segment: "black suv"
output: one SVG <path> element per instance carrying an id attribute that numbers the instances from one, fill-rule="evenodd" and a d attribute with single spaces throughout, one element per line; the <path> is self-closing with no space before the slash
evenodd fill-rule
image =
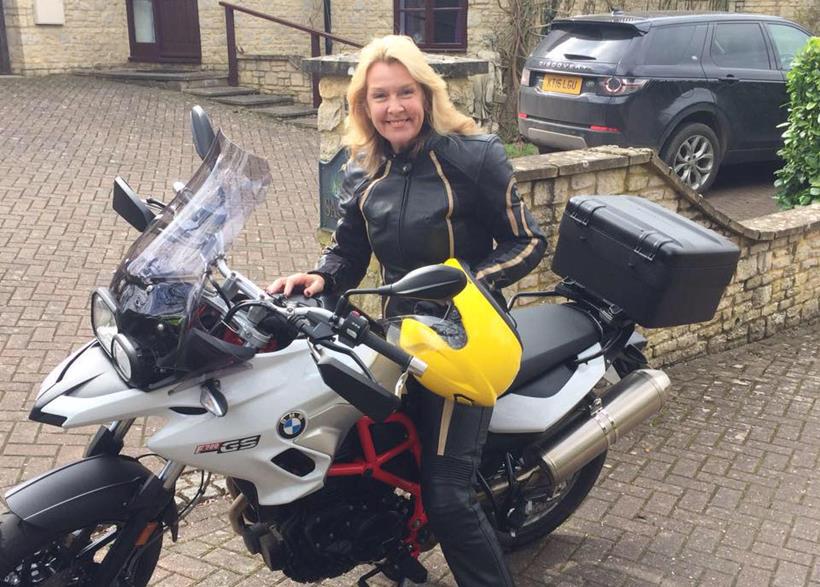
<path id="1" fill-rule="evenodd" d="M 654 147 L 684 182 L 697 191 L 705 191 L 712 184 L 720 164 L 773 159 L 781 143 L 781 130 L 776 126 L 786 118 L 785 75 L 792 60 L 811 35 L 804 28 L 778 17 L 731 13 L 617 13 L 553 20 L 548 32 L 525 63 L 519 97 L 519 131 L 534 144 L 558 150 L 610 144 Z"/>

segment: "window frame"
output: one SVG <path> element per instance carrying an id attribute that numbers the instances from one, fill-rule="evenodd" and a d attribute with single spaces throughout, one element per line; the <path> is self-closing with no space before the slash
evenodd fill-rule
<path id="1" fill-rule="evenodd" d="M 774 35 L 770 27 L 773 26 L 779 26 L 793 29 L 807 36 L 804 46 L 812 36 L 809 32 L 789 22 L 770 21 L 766 21 L 763 28 L 771 46 L 776 67 L 781 71 L 786 72 L 791 71 L 791 66 L 785 68 L 782 63 L 782 56 Z"/>
<path id="2" fill-rule="evenodd" d="M 713 28 L 706 49 L 709 58 L 714 65 L 720 69 L 728 69 L 758 71 L 780 71 L 774 62 L 774 58 L 773 49 L 767 32 L 761 21 L 750 21 L 734 20 L 732 21 L 717 21 L 713 23 Z M 719 26 L 739 25 L 756 26 L 762 38 L 768 64 L 766 68 L 742 66 L 738 65 L 726 65 L 718 63 L 714 56 L 713 51 L 716 35 L 717 37 Z"/>
<path id="3" fill-rule="evenodd" d="M 467 13 L 469 4 L 468 0 L 458 0 L 458 6 L 452 7 L 434 8 L 434 0 L 421 0 L 424 6 L 420 9 L 413 9 L 401 8 L 401 0 L 394 0 L 394 34 L 406 34 L 401 29 L 401 18 L 403 14 L 423 12 L 425 16 L 424 25 L 425 42 L 418 43 L 418 47 L 425 51 L 432 51 L 446 53 L 462 53 L 467 51 Z M 437 43 L 427 40 L 433 38 L 435 17 L 435 12 L 456 12 L 456 43 Z"/>

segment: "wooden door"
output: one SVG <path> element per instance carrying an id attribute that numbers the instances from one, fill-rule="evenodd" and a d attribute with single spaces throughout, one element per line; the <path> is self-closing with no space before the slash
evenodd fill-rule
<path id="1" fill-rule="evenodd" d="M 10 59 L 6 31 L 4 13 L 3 0 L 0 0 L 0 75 L 5 74 L 11 74 Z"/>
<path id="2" fill-rule="evenodd" d="M 200 33 L 197 0 L 155 0 L 155 6 L 157 11 L 158 31 L 158 39 L 160 50 L 160 57 L 162 61 L 200 62 L 201 58 Z"/>
<path id="3" fill-rule="evenodd" d="M 201 59 L 200 32 L 197 0 L 126 0 L 131 54 L 131 61 L 200 63 Z"/>

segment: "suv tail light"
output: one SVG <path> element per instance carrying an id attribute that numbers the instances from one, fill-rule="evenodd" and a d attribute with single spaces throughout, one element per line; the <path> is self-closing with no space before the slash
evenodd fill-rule
<path id="1" fill-rule="evenodd" d="M 599 93 L 608 96 L 616 96 L 632 94 L 644 87 L 649 80 L 644 78 L 610 77 L 604 79 L 599 82 Z"/>
<path id="2" fill-rule="evenodd" d="M 521 87 L 525 87 L 530 85 L 530 74 L 531 70 L 527 68 L 523 68 L 522 71 L 520 83 Z"/>

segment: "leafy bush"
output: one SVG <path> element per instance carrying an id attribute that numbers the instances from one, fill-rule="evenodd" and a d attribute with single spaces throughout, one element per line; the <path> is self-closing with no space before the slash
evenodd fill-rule
<path id="1" fill-rule="evenodd" d="M 820 201 L 820 38 L 812 37 L 796 58 L 791 69 L 787 75 L 787 88 L 790 100 L 788 121 L 782 125 L 787 128 L 783 134 L 784 146 L 778 153 L 784 160 L 784 166 L 775 173 L 776 199 L 783 208 L 791 208 L 796 205 L 807 205 L 815 201 Z"/>

